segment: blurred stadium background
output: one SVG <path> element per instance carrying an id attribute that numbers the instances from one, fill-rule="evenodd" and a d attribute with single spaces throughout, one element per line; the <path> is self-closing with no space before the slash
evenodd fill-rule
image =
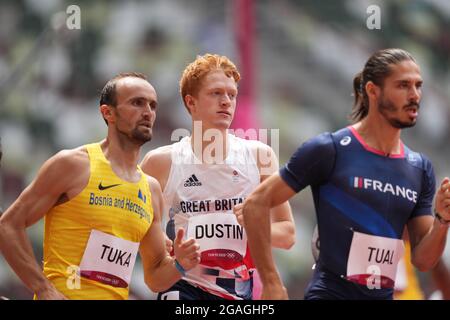
<path id="1" fill-rule="evenodd" d="M 147 74 L 158 93 L 160 107 L 158 111 L 153 140 L 145 146 L 144 151 L 169 143 L 172 131 L 177 128 L 190 128 L 190 119 L 178 94 L 178 80 L 184 67 L 199 54 L 210 52 L 227 55 L 240 66 L 243 82 L 239 100 L 241 111 L 235 125 L 257 125 L 262 128 L 280 130 L 280 164 L 284 164 L 293 151 L 308 138 L 324 131 L 332 131 L 347 125 L 352 103 L 352 80 L 372 52 L 384 47 L 400 47 L 411 52 L 419 62 L 425 82 L 418 126 L 404 132 L 403 141 L 413 149 L 426 153 L 432 159 L 438 180 L 450 174 L 450 2 L 446 0 L 377 1 L 355 0 L 277 0 L 230 0 L 76 1 L 50 0 L 0 0 L 0 133 L 4 157 L 1 170 L 0 189 L 0 207 L 6 209 L 32 179 L 43 162 L 57 151 L 102 139 L 107 130 L 98 110 L 99 93 L 105 82 L 116 73 L 124 71 L 139 71 Z M 276 251 L 277 262 L 291 298 L 300 299 L 311 275 L 313 260 L 310 251 L 310 241 L 315 221 L 311 193 L 305 190 L 291 202 L 297 226 L 297 243 L 289 252 Z M 0 294 L 15 299 L 29 299 L 33 295 L 25 289 L 0 255 Z M 137 262 L 131 287 L 133 299 L 151 299 L 155 296 L 144 286 L 142 272 Z M 81 8 L 81 30 L 69 30 L 66 26 L 66 8 L 73 3 Z M 374 4 L 381 8 L 381 30 L 369 30 L 366 25 L 368 6 Z M 28 229 L 38 260 L 42 257 L 43 222 Z M 427 297 L 434 290 L 428 274 L 420 274 L 421 283 Z M 450 251 L 447 245 L 446 260 L 450 266 Z"/>

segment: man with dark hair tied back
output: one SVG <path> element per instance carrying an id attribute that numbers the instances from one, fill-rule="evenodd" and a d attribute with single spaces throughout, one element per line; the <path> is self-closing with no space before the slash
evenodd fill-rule
<path id="1" fill-rule="evenodd" d="M 320 251 L 313 278 L 306 291 L 305 299 L 392 299 L 397 265 L 404 253 L 403 232 L 407 226 L 411 245 L 411 261 L 421 271 L 428 271 L 437 264 L 444 250 L 450 219 L 450 179 L 445 177 L 436 190 L 435 178 L 431 162 L 425 155 L 411 150 L 400 140 L 401 130 L 415 125 L 420 107 L 423 82 L 419 66 L 410 53 L 400 49 L 387 49 L 378 51 L 369 58 L 363 69 L 354 79 L 355 102 L 351 116 L 353 124 L 334 133 L 322 133 L 301 145 L 285 166 L 261 184 L 244 202 L 243 214 L 248 236 L 249 246 L 263 283 L 263 299 L 282 299 L 288 297 L 276 269 L 270 250 L 269 208 L 287 200 L 306 187 L 311 186 L 315 204 L 320 244 Z"/>

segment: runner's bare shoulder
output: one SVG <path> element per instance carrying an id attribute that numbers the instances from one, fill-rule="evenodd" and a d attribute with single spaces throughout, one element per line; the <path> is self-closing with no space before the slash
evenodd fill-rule
<path id="1" fill-rule="evenodd" d="M 49 159 L 56 168 L 60 170 L 64 170 L 67 169 L 73 172 L 66 172 L 66 174 L 73 176 L 81 173 L 86 170 L 89 170 L 89 157 L 86 148 L 83 146 L 74 149 L 70 149 L 62 150 L 57 153 L 51 158 Z"/>
<path id="2" fill-rule="evenodd" d="M 172 149 L 172 145 L 166 145 L 150 151 L 147 153 L 141 163 L 142 170 L 149 175 L 153 176 L 158 178 L 163 172 L 162 176 L 167 176 L 171 166 L 172 160 L 171 155 Z"/>
<path id="3" fill-rule="evenodd" d="M 41 172 L 49 183 L 54 183 L 61 186 L 65 192 L 70 194 L 77 193 L 87 185 L 89 178 L 90 170 L 88 153 L 85 147 L 78 147 L 78 148 L 67 150 L 61 150 L 48 160 L 46 162 L 41 169 Z"/>

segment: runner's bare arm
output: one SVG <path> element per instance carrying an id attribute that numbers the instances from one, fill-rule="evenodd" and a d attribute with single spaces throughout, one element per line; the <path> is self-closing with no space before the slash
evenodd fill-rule
<path id="1" fill-rule="evenodd" d="M 146 174 L 157 179 L 163 191 L 166 186 L 171 166 L 171 151 L 172 146 L 163 146 L 147 153 L 144 157 L 140 165 L 142 169 Z"/>
<path id="2" fill-rule="evenodd" d="M 408 229 L 411 245 L 411 262 L 421 271 L 428 271 L 436 265 L 440 258 L 445 247 L 449 225 L 444 224 L 435 219 L 431 216 L 427 215 L 428 216 L 421 216 L 411 219 L 408 223 Z M 446 220 L 450 220 L 450 182 L 448 178 L 445 178 L 440 185 L 435 197 L 435 210 Z"/>
<path id="3" fill-rule="evenodd" d="M 2 216 L 0 220 L 0 248 L 5 258 L 12 268 L 29 289 L 36 293 L 38 299 L 62 299 L 63 297 L 46 278 L 34 255 L 30 241 L 26 233 L 26 228 L 32 225 L 42 218 L 51 208 L 66 197 L 70 197 L 80 186 L 89 174 L 88 169 L 88 155 L 79 149 L 71 150 L 61 151 L 44 163 L 33 182 L 28 186 Z"/>
<path id="4" fill-rule="evenodd" d="M 158 180 L 162 190 L 166 187 L 169 174 L 171 166 L 171 146 L 163 146 L 147 153 L 142 161 L 140 165 L 142 169 L 146 174 L 155 178 Z M 172 240 L 164 233 L 166 245 L 167 252 L 172 252 L 173 246 Z M 164 214 L 162 211 L 162 215 Z"/>
<path id="5" fill-rule="evenodd" d="M 284 202 L 271 208 L 270 212 L 271 220 L 271 237 L 272 247 L 284 249 L 290 249 L 295 243 L 295 225 L 290 205 L 288 201 L 284 201 Z M 271 175 L 279 170 L 279 162 L 272 148 L 266 145 L 262 144 L 258 151 L 258 164 L 261 174 L 261 182 L 265 181 Z M 263 160 L 265 159 L 270 160 L 270 162 Z"/>
<path id="6" fill-rule="evenodd" d="M 148 177 L 152 195 L 152 201 L 154 216 L 152 224 L 141 242 L 140 251 L 144 269 L 144 276 L 147 286 L 154 292 L 160 292 L 169 288 L 176 282 L 181 279 L 181 274 L 175 266 L 175 257 L 170 257 L 166 249 L 164 233 L 161 226 L 161 211 L 163 202 L 161 188 L 156 179 Z M 200 261 L 199 246 L 193 239 L 183 240 L 183 231 L 178 230 L 176 238 L 173 245 L 176 258 L 179 263 L 185 270 L 189 270 L 197 265 Z"/>
<path id="7" fill-rule="evenodd" d="M 287 298 L 287 294 L 284 288 L 280 277 L 276 269 L 272 255 L 271 244 L 269 209 L 278 205 L 286 201 L 295 195 L 295 191 L 291 189 L 277 173 L 263 181 L 247 199 L 244 203 L 243 210 L 244 219 L 250 250 L 261 278 L 263 285 L 263 290 L 262 299 L 283 299 Z"/>

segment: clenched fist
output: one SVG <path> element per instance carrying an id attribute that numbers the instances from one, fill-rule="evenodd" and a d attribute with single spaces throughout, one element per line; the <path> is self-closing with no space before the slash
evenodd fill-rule
<path id="1" fill-rule="evenodd" d="M 436 194 L 435 205 L 435 210 L 439 213 L 442 218 L 446 220 L 450 220 L 450 180 L 448 177 L 444 178 Z"/>

